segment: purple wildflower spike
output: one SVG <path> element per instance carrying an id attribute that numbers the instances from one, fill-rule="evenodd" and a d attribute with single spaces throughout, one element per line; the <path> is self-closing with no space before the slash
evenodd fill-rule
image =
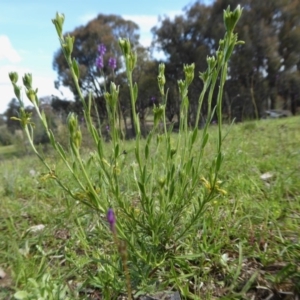
<path id="1" fill-rule="evenodd" d="M 112 58 L 109 58 L 108 64 L 110 68 L 114 70 L 114 68 L 115 70 L 117 66 L 117 62 L 115 58 L 111 57 Z"/>
<path id="2" fill-rule="evenodd" d="M 96 67 L 100 69 L 102 69 L 104 66 L 103 57 L 102 56 L 98 56 L 96 60 Z"/>
<path id="3" fill-rule="evenodd" d="M 114 212 L 112 208 L 109 208 L 109 209 L 107 213 L 107 220 L 110 225 L 110 228 L 112 232 L 115 232 L 115 228 L 116 220 Z"/>
<path id="4" fill-rule="evenodd" d="M 97 48 L 99 56 L 103 56 L 106 52 L 106 46 L 103 44 L 99 44 Z"/>

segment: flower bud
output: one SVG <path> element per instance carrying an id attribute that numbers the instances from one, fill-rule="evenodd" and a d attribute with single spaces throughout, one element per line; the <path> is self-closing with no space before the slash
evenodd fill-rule
<path id="1" fill-rule="evenodd" d="M 31 102 L 34 104 L 35 102 L 37 105 L 37 91 L 39 90 L 35 89 L 37 90 L 34 90 L 30 88 L 30 90 L 29 88 L 26 92 L 27 97 L 30 101 Z"/>
<path id="2" fill-rule="evenodd" d="M 18 100 L 21 100 L 21 87 L 16 85 L 17 84 L 13 84 L 15 96 L 16 96 Z"/>
<path id="3" fill-rule="evenodd" d="M 70 56 L 73 50 L 73 46 L 75 38 L 73 35 L 72 37 L 68 35 L 65 39 L 65 44 L 64 42 L 63 47 L 65 51 L 67 56 Z"/>
<path id="4" fill-rule="evenodd" d="M 181 96 L 184 97 L 186 93 L 186 84 L 185 80 L 178 80 L 178 85 L 180 93 Z"/>
<path id="5" fill-rule="evenodd" d="M 242 9 L 239 4 L 236 9 L 232 12 L 230 11 L 230 7 L 229 5 L 225 11 L 224 9 L 223 17 L 226 29 L 228 32 L 232 32 L 241 16 L 242 12 Z"/>
<path id="6" fill-rule="evenodd" d="M 110 87 L 110 92 L 113 98 L 113 100 L 114 98 L 116 102 L 117 101 L 119 94 L 119 86 L 115 86 L 117 85 L 113 82 L 111 82 Z"/>
<path id="7" fill-rule="evenodd" d="M 68 116 L 67 120 L 69 131 L 71 135 L 76 131 L 78 126 L 78 122 L 77 118 L 74 113 L 70 113 Z"/>
<path id="8" fill-rule="evenodd" d="M 157 78 L 158 82 L 158 84 L 160 91 L 161 95 L 164 95 L 164 86 L 166 82 L 165 76 L 164 74 L 165 66 L 162 62 L 160 65 L 159 63 L 159 74 Z"/>
<path id="9" fill-rule="evenodd" d="M 62 14 L 56 13 L 56 18 L 54 19 L 52 19 L 52 23 L 54 24 L 58 35 L 60 39 L 63 39 L 62 31 L 63 27 L 64 20 L 65 18 L 64 14 Z"/>
<path id="10" fill-rule="evenodd" d="M 177 150 L 177 148 L 173 147 L 172 147 L 170 151 L 171 158 L 176 154 Z"/>
<path id="11" fill-rule="evenodd" d="M 23 78 L 23 83 L 27 90 L 28 88 L 28 90 L 32 89 L 32 74 L 28 73 L 26 73 Z"/>
<path id="12" fill-rule="evenodd" d="M 220 39 L 219 44 L 220 51 L 221 50 L 223 50 L 224 49 L 225 43 L 224 39 Z"/>
<path id="13" fill-rule="evenodd" d="M 209 57 L 209 55 L 206 60 L 207 60 L 208 66 L 208 70 L 210 71 L 215 67 L 216 61 L 215 57 L 213 56 Z"/>
<path id="14" fill-rule="evenodd" d="M 135 68 L 137 61 L 137 56 L 136 52 L 131 52 L 129 56 L 129 59 L 130 71 L 133 71 L 134 67 Z"/>
<path id="15" fill-rule="evenodd" d="M 124 56 L 130 55 L 131 51 L 131 47 L 130 43 L 128 39 L 119 39 L 119 45 Z"/>
<path id="16" fill-rule="evenodd" d="M 11 81 L 14 85 L 15 82 L 16 84 L 18 80 L 18 73 L 16 72 L 10 72 L 9 75 L 9 77 Z"/>
<path id="17" fill-rule="evenodd" d="M 104 94 L 104 98 L 109 105 L 111 105 L 112 101 L 112 97 L 110 93 L 109 92 L 105 92 Z"/>
<path id="18" fill-rule="evenodd" d="M 202 83 L 206 83 L 209 77 L 209 75 L 208 68 L 206 71 L 202 73 L 203 72 L 199 72 L 199 75 L 200 79 L 204 82 Z"/>
<path id="19" fill-rule="evenodd" d="M 158 183 L 161 189 L 162 188 L 163 188 L 166 182 L 166 177 L 161 177 L 158 179 Z"/>
<path id="20" fill-rule="evenodd" d="M 217 60 L 219 64 L 222 62 L 224 53 L 222 52 L 224 51 L 216 51 Z"/>
<path id="21" fill-rule="evenodd" d="M 194 71 L 195 65 L 194 63 L 190 65 L 184 65 L 185 80 L 187 85 L 190 85 L 192 82 L 194 78 Z"/>
<path id="22" fill-rule="evenodd" d="M 159 74 L 157 78 L 158 78 L 158 83 L 160 87 L 163 87 L 165 85 L 166 79 L 165 81 L 165 76 L 160 74 Z"/>
<path id="23" fill-rule="evenodd" d="M 159 73 L 162 74 L 160 73 L 164 74 L 165 69 L 165 65 L 162 63 L 160 63 L 159 66 Z"/>
<path id="24" fill-rule="evenodd" d="M 76 147 L 77 148 L 79 149 L 81 145 L 82 139 L 82 135 L 80 130 L 78 129 L 75 133 L 72 138 L 73 142 Z"/>

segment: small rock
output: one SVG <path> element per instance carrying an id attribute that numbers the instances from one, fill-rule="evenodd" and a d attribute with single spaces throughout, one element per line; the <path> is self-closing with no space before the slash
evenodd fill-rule
<path id="1" fill-rule="evenodd" d="M 263 180 L 266 181 L 272 178 L 273 176 L 273 174 L 269 172 L 267 172 L 263 174 L 259 177 Z"/>
<path id="2" fill-rule="evenodd" d="M 2 268 L 0 268 L 0 280 L 5 278 L 6 276 L 6 274 Z"/>
<path id="3" fill-rule="evenodd" d="M 35 233 L 41 231 L 45 228 L 45 225 L 41 224 L 37 225 L 35 225 L 30 227 L 30 228 L 26 231 Z"/>
<path id="4" fill-rule="evenodd" d="M 38 173 L 34 170 L 32 168 L 29 172 L 29 174 L 33 177 Z"/>
<path id="5" fill-rule="evenodd" d="M 65 229 L 58 229 L 54 234 L 54 235 L 57 239 L 66 240 L 70 238 L 70 234 L 69 230 Z"/>
<path id="6" fill-rule="evenodd" d="M 5 272 L 4 271 L 1 267 L 0 270 L 0 295 L 1 293 L 1 289 L 3 288 L 7 288 L 11 287 L 12 283 L 12 281 L 9 271 Z"/>

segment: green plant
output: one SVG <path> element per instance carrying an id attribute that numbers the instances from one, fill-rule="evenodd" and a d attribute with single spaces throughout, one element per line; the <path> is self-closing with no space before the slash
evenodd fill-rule
<path id="1" fill-rule="evenodd" d="M 1 127 L 0 138 L 0 146 L 4 146 L 11 145 L 13 142 L 13 135 L 11 133 L 6 127 L 2 126 L 1 125 L 2 129 Z"/>
<path id="2" fill-rule="evenodd" d="M 40 281 L 36 281 L 34 278 L 29 278 L 28 283 L 25 290 L 18 291 L 14 295 L 15 299 L 20 300 L 29 300 L 33 299 L 46 300 L 67 300 L 72 299 L 68 296 L 69 290 L 67 286 L 63 286 L 54 281 L 49 274 L 44 274 Z"/>
<path id="3" fill-rule="evenodd" d="M 188 89 L 194 78 L 194 64 L 184 66 L 185 78 L 178 81 L 180 97 L 180 120 L 178 138 L 174 140 L 171 127 L 167 127 L 165 109 L 168 98 L 165 88 L 164 64 L 159 65 L 158 84 L 162 102 L 153 108 L 154 126 L 142 144 L 139 116 L 135 110 L 139 87 L 132 81 L 132 74 L 137 62 L 137 57 L 128 39 L 120 39 L 119 43 L 124 57 L 136 137 L 130 150 L 124 142 L 119 127 L 121 117 L 119 113 L 118 104 L 119 88 L 112 82 L 109 90 L 104 92 L 111 138 L 110 149 L 105 148 L 101 131 L 96 129 L 102 126 L 99 118 L 96 126 L 91 118 L 92 94 L 86 100 L 79 87 L 79 67 L 76 59 L 72 57 L 74 38 L 62 35 L 64 19 L 63 15 L 57 14 L 53 21 L 67 62 L 83 106 L 83 112 L 87 129 L 93 140 L 95 150 L 87 154 L 82 146 L 82 136 L 81 125 L 76 115 L 72 113 L 68 116 L 67 123 L 69 138 L 69 148 L 63 148 L 49 127 L 45 113 L 40 110 L 37 89 L 33 88 L 31 74 L 25 74 L 23 81 L 27 96 L 33 105 L 54 150 L 68 171 L 68 177 L 56 166 L 50 165 L 47 159 L 39 152 L 34 143 L 34 126 L 30 114 L 26 112 L 21 96 L 17 72 L 9 74 L 17 98 L 20 104 L 19 116 L 14 118 L 20 122 L 35 153 L 47 169 L 43 179 L 52 179 L 71 197 L 92 209 L 90 213 L 98 215 L 96 237 L 102 240 L 116 239 L 118 245 L 126 245 L 126 259 L 121 255 L 122 261 L 113 248 L 105 247 L 105 255 L 102 250 L 91 249 L 92 255 L 91 260 L 100 266 L 104 262 L 111 267 L 106 267 L 102 276 L 98 276 L 96 272 L 90 274 L 93 284 L 102 288 L 125 290 L 125 279 L 121 286 L 110 278 L 122 278 L 130 274 L 132 288 L 140 293 L 150 291 L 163 280 L 161 288 L 170 285 L 180 290 L 185 296 L 189 296 L 189 289 L 183 287 L 192 272 L 187 261 L 201 258 L 204 255 L 191 247 L 198 232 L 207 225 L 208 220 L 205 214 L 209 203 L 225 194 L 218 179 L 223 160 L 222 145 L 224 138 L 222 128 L 222 108 L 223 88 L 227 77 L 228 62 L 236 44 L 240 43 L 233 29 L 243 12 L 239 5 L 234 11 L 224 10 L 224 18 L 226 33 L 215 55 L 207 58 L 208 69 L 199 75 L 204 86 L 199 98 L 195 128 L 189 128 L 187 117 L 189 108 Z M 215 151 L 208 165 L 203 164 L 204 153 L 210 136 L 209 127 L 215 113 L 218 119 L 217 136 Z M 116 230 L 112 238 L 107 227 L 107 223 L 103 216 L 111 207 L 117 216 Z M 203 101 L 208 101 L 207 120 L 203 130 L 199 131 L 198 125 Z M 212 106 L 213 91 L 219 86 L 216 107 Z M 81 241 L 89 249 L 88 241 Z M 163 129 L 162 134 L 159 128 L 161 122 Z M 120 253 L 125 249 L 117 247 Z"/>

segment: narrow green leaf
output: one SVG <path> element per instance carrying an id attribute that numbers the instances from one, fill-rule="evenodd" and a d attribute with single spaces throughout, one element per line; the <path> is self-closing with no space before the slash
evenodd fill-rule
<path id="1" fill-rule="evenodd" d="M 103 153 L 102 140 L 100 139 L 99 138 L 97 146 L 98 154 L 99 158 L 102 159 L 103 157 Z"/>
<path id="2" fill-rule="evenodd" d="M 221 152 L 219 152 L 217 157 L 216 164 L 216 170 L 219 171 L 222 163 L 223 157 Z"/>
<path id="3" fill-rule="evenodd" d="M 171 183 L 169 190 L 169 199 L 170 201 L 174 201 L 173 198 L 173 197 L 175 190 L 175 186 L 174 179 Z"/>
<path id="4" fill-rule="evenodd" d="M 191 159 L 185 164 L 184 169 L 185 169 L 187 174 L 190 174 L 191 167 L 193 166 L 194 158 L 195 157 L 191 157 Z"/>
<path id="5" fill-rule="evenodd" d="M 133 87 L 133 90 L 134 102 L 136 102 L 138 95 L 138 86 L 136 82 Z"/>
<path id="6" fill-rule="evenodd" d="M 228 61 L 232 53 L 235 46 L 235 40 L 231 41 L 231 42 L 229 46 L 226 50 L 225 57 L 225 62 L 229 62 Z"/>
<path id="7" fill-rule="evenodd" d="M 48 130 L 48 126 L 46 116 L 43 110 L 41 113 L 43 125 L 45 126 L 46 130 Z"/>
<path id="8" fill-rule="evenodd" d="M 139 153 L 139 149 L 137 148 L 135 148 L 135 153 L 136 159 L 139 165 L 141 164 L 140 159 Z"/>
<path id="9" fill-rule="evenodd" d="M 92 103 L 92 94 L 90 91 L 88 99 L 88 105 L 87 109 L 88 108 L 87 112 L 84 113 L 86 114 L 87 113 L 90 117 L 91 113 L 91 109 Z M 86 115 L 85 118 L 87 120 L 88 119 Z"/>
<path id="10" fill-rule="evenodd" d="M 72 169 L 74 173 L 76 173 L 78 169 L 75 161 L 74 161 L 72 165 Z"/>
<path id="11" fill-rule="evenodd" d="M 143 170 L 141 176 L 142 180 L 144 184 L 146 183 L 147 169 L 146 165 L 144 165 Z"/>
<path id="12" fill-rule="evenodd" d="M 198 128 L 195 128 L 192 135 L 192 145 L 193 145 L 197 137 L 198 132 Z"/>
<path id="13" fill-rule="evenodd" d="M 94 157 L 92 156 L 90 156 L 87 161 L 86 166 L 87 168 L 91 168 L 90 167 L 94 159 Z"/>
<path id="14" fill-rule="evenodd" d="M 119 155 L 119 144 L 116 144 L 114 152 L 115 157 L 116 159 Z"/>
<path id="15" fill-rule="evenodd" d="M 55 143 L 56 145 L 55 140 L 55 139 L 52 131 L 50 129 L 49 131 L 49 137 L 51 145 L 55 147 Z"/>
<path id="16" fill-rule="evenodd" d="M 143 196 L 145 196 L 145 189 L 144 184 L 139 181 L 138 180 L 138 185 L 141 193 L 142 193 Z"/>
<path id="17" fill-rule="evenodd" d="M 203 139 L 202 145 L 202 149 L 204 149 L 207 143 L 209 138 L 209 135 L 210 134 L 206 133 Z"/>
<path id="18" fill-rule="evenodd" d="M 79 73 L 79 69 L 77 61 L 76 62 L 75 58 L 73 58 L 72 63 L 72 67 L 75 74 L 77 78 L 78 81 L 80 75 Z"/>
<path id="19" fill-rule="evenodd" d="M 150 145 L 146 144 L 145 149 L 145 159 L 147 160 L 149 156 L 149 146 Z"/>
<path id="20" fill-rule="evenodd" d="M 58 143 L 56 143 L 56 145 L 57 149 L 64 159 L 66 160 L 66 155 L 64 150 L 60 144 Z"/>

